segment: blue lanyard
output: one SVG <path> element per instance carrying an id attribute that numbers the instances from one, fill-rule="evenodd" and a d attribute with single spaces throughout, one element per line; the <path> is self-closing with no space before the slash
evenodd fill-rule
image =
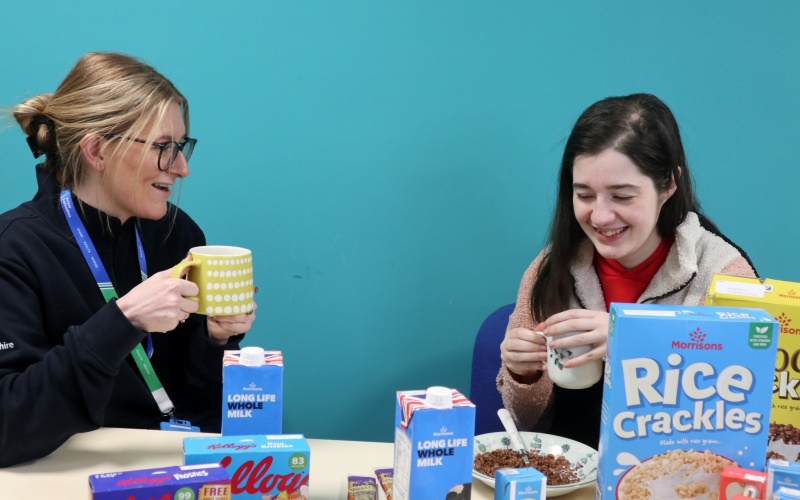
<path id="1" fill-rule="evenodd" d="M 104 298 L 107 302 L 118 296 L 86 229 L 76 212 L 72 203 L 72 194 L 70 189 L 63 189 L 60 194 L 60 201 L 69 226 Z M 174 407 L 168 397 L 152 367 L 149 359 L 153 353 L 152 335 L 148 331 L 147 338 L 147 354 L 139 343 L 132 353 L 133 357 L 137 365 L 161 410 L 165 414 L 171 414 Z M 135 226 L 136 245 L 141 277 L 143 281 L 147 279 L 147 267 L 143 247 L 138 229 Z"/>
<path id="2" fill-rule="evenodd" d="M 104 298 L 108 301 L 118 297 L 109 276 L 83 223 L 76 213 L 72 202 L 71 189 L 62 189 L 60 196 L 60 201 L 70 228 Z M 147 267 L 138 227 L 135 227 L 135 233 L 139 266 L 142 281 L 147 280 Z M 151 358 L 154 350 L 151 335 L 148 331 L 147 340 L 147 357 Z"/>

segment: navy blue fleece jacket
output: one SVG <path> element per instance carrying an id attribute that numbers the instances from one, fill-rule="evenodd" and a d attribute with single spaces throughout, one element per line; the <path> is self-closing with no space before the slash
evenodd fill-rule
<path id="1" fill-rule="evenodd" d="M 59 204 L 59 187 L 51 175 L 37 166 L 38 191 L 34 199 L 0 216 L 0 468 L 49 455 L 72 435 L 101 427 L 158 428 L 163 418 L 129 352 L 147 336 L 132 325 L 113 301 L 106 303 L 74 239 Z M 188 420 L 209 432 L 219 432 L 221 409 L 221 371 L 223 351 L 238 348 L 239 335 L 223 346 L 208 340 L 205 316 L 193 315 L 172 332 L 152 334 L 154 346 L 152 365 L 176 408 L 175 417 Z M 168 215 L 160 221 L 129 219 L 124 224 L 74 200 L 93 242 L 120 297 L 141 282 L 136 252 L 134 225 L 139 223 L 149 274 L 172 267 L 186 256 L 189 248 L 205 244 L 204 234 L 188 215 L 171 205 Z"/>

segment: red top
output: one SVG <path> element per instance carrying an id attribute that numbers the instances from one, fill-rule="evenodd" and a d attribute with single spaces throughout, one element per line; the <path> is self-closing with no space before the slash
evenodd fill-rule
<path id="1" fill-rule="evenodd" d="M 643 262 L 632 269 L 627 269 L 614 259 L 606 259 L 595 251 L 594 263 L 602 288 L 607 310 L 612 302 L 636 303 L 643 293 L 658 270 L 663 265 L 674 242 L 674 235 L 663 239 L 652 255 Z"/>

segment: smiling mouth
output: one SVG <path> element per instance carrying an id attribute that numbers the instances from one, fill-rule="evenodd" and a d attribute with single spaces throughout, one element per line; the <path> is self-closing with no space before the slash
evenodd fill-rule
<path id="1" fill-rule="evenodd" d="M 166 193 L 170 192 L 171 185 L 167 184 L 153 184 L 153 187 Z"/>
<path id="2" fill-rule="evenodd" d="M 596 232 L 606 237 L 612 237 L 617 235 L 620 234 L 626 230 L 627 230 L 627 227 L 624 227 L 616 229 L 603 231 L 598 229 L 595 229 Z"/>

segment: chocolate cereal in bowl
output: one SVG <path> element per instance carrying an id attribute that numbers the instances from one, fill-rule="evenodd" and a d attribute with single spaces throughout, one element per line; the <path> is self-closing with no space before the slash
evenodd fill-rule
<path id="1" fill-rule="evenodd" d="M 531 432 L 520 432 L 521 438 L 527 449 L 531 465 L 547 477 L 546 494 L 548 498 L 562 495 L 594 483 L 596 478 L 598 459 L 597 451 L 579 442 L 553 435 Z M 520 457 L 511 444 L 511 440 L 506 432 L 495 432 L 475 436 L 473 456 L 473 477 L 492 487 L 495 485 L 494 472 L 501 468 L 520 468 L 524 466 Z"/>

